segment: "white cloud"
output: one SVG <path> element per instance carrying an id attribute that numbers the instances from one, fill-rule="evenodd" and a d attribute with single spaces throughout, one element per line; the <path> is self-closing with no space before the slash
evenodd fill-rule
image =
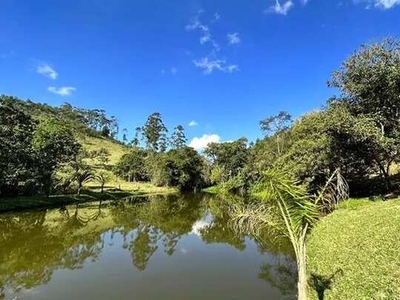
<path id="1" fill-rule="evenodd" d="M 213 22 L 219 21 L 221 18 L 220 14 L 216 13 L 214 15 Z"/>
<path id="2" fill-rule="evenodd" d="M 227 36 L 229 43 L 229 44 L 233 45 L 236 44 L 240 44 L 241 42 L 241 40 L 239 36 L 239 33 L 235 32 L 236 33 L 228 33 Z"/>
<path id="3" fill-rule="evenodd" d="M 199 19 L 199 18 L 198 14 L 196 17 L 192 19 L 192 20 L 189 24 L 185 26 L 185 29 L 189 31 L 197 30 L 198 29 L 204 32 L 209 32 L 209 28 L 208 26 L 201 23 Z"/>
<path id="4" fill-rule="evenodd" d="M 211 143 L 220 143 L 221 141 L 221 139 L 219 135 L 215 134 L 205 134 L 201 137 L 194 137 L 189 144 L 189 147 L 191 147 L 197 150 L 201 150 L 205 148 Z"/>
<path id="5" fill-rule="evenodd" d="M 198 123 L 194 120 L 193 120 L 189 123 L 189 127 L 193 127 L 198 126 Z"/>
<path id="6" fill-rule="evenodd" d="M 60 87 L 58 88 L 53 86 L 49 86 L 51 87 L 48 87 L 48 91 L 61 96 L 68 96 L 72 94 L 72 93 L 76 91 L 76 88 L 74 87 Z"/>
<path id="7" fill-rule="evenodd" d="M 272 12 L 277 14 L 286 15 L 291 8 L 293 8 L 294 4 L 291 0 L 289 0 L 282 4 L 278 1 L 280 0 L 276 0 L 276 3 L 264 12 Z"/>
<path id="8" fill-rule="evenodd" d="M 377 7 L 385 9 L 389 9 L 395 6 L 400 4 L 400 0 L 367 0 L 362 2 L 367 2 L 370 6 L 371 4 Z M 356 1 L 359 2 L 361 1 Z M 369 7 L 368 5 L 367 7 Z"/>
<path id="9" fill-rule="evenodd" d="M 209 59 L 208 57 L 204 57 L 199 60 L 194 60 L 193 62 L 196 67 L 203 69 L 205 74 L 210 74 L 215 70 L 221 71 L 223 72 L 232 73 L 239 70 L 239 67 L 236 65 L 227 65 L 225 60 L 215 59 Z"/>
<path id="10" fill-rule="evenodd" d="M 211 36 L 209 32 L 207 32 L 201 37 L 200 38 L 200 44 L 202 44 L 202 45 L 206 43 L 211 41 Z"/>
<path id="11" fill-rule="evenodd" d="M 204 24 L 200 21 L 200 14 L 204 12 L 200 11 L 185 28 L 188 31 L 200 31 L 201 35 L 199 39 L 200 44 L 203 45 L 210 43 L 215 51 L 220 51 L 220 47 L 216 40 L 213 37 L 211 33 L 210 27 L 208 25 Z M 211 22 L 212 23 L 213 23 L 218 20 L 219 20 L 220 16 L 221 15 L 215 14 Z"/>
<path id="12" fill-rule="evenodd" d="M 171 73 L 172 75 L 176 75 L 178 73 L 178 69 L 174 67 L 171 68 Z"/>
<path id="13" fill-rule="evenodd" d="M 54 80 L 58 77 L 58 73 L 49 65 L 44 63 L 39 65 L 38 64 L 36 71 L 40 74 Z"/>
<path id="14" fill-rule="evenodd" d="M 192 226 L 192 229 L 190 233 L 190 234 L 194 234 L 200 237 L 201 237 L 201 235 L 200 231 L 205 228 L 209 226 L 210 224 L 211 223 L 205 220 L 198 220 L 200 221 L 196 221 Z"/>

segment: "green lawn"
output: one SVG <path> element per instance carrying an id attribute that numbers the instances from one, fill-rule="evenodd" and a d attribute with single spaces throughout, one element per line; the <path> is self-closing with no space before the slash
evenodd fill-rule
<path id="1" fill-rule="evenodd" d="M 321 299 L 349 299 L 353 300 L 360 299 L 400 299 L 400 200 L 373 202 L 365 199 L 351 200 L 341 205 L 340 209 L 323 219 L 312 231 L 308 244 L 308 267 L 310 278 L 310 293 L 311 299 L 318 299 L 315 289 L 319 289 Z M 321 297 L 324 291 L 324 298 Z"/>

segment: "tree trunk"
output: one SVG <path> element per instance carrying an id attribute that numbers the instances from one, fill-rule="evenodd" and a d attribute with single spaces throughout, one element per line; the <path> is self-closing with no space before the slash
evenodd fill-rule
<path id="1" fill-rule="evenodd" d="M 308 292 L 307 275 L 306 271 L 307 265 L 306 259 L 307 261 L 306 252 L 306 243 L 305 238 L 304 240 L 300 240 L 300 245 L 299 245 L 297 261 L 298 277 L 298 300 L 307 300 L 308 298 Z"/>
<path id="2" fill-rule="evenodd" d="M 386 191 L 388 192 L 390 191 L 392 186 L 389 172 L 390 164 L 389 164 L 386 169 L 382 164 L 379 163 L 379 168 L 383 177 L 385 184 Z"/>
<path id="3" fill-rule="evenodd" d="M 81 193 L 82 185 L 83 184 L 79 182 L 78 185 L 77 195 L 80 195 Z"/>
<path id="4" fill-rule="evenodd" d="M 103 194 L 104 188 L 104 184 L 102 184 L 101 187 L 101 194 Z"/>

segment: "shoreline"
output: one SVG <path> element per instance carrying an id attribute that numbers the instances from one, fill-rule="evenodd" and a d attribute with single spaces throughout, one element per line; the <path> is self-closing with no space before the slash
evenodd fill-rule
<path id="1" fill-rule="evenodd" d="M 57 208 L 66 205 L 86 203 L 96 201 L 120 200 L 129 197 L 141 197 L 157 195 L 170 195 L 178 193 L 178 191 L 158 192 L 135 191 L 123 190 L 104 190 L 104 192 L 89 190 L 83 190 L 81 195 L 72 194 L 62 195 L 51 195 L 50 197 L 42 196 L 26 196 L 10 198 L 0 198 L 0 214 L 5 213 L 30 210 L 49 208 Z"/>

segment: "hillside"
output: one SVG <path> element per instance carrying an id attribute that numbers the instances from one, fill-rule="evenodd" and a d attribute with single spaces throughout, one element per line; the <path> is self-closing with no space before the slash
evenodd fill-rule
<path id="1" fill-rule="evenodd" d="M 126 191 L 133 192 L 137 194 L 159 194 L 176 192 L 176 189 L 168 187 L 158 187 L 148 182 L 128 182 L 114 175 L 111 170 L 123 155 L 129 153 L 129 147 L 122 144 L 111 139 L 98 136 L 97 137 L 80 135 L 79 140 L 86 151 L 97 151 L 104 149 L 110 154 L 109 161 L 106 165 L 106 168 L 99 164 L 93 159 L 87 159 L 88 163 L 99 172 L 103 172 L 109 175 L 110 180 L 108 184 L 108 188 L 117 188 Z M 88 183 L 88 187 L 96 189 L 97 185 L 95 182 Z"/>
<path id="2" fill-rule="evenodd" d="M 176 192 L 176 189 L 168 187 L 157 187 L 149 182 L 128 182 L 114 175 L 114 167 L 123 155 L 130 152 L 130 147 L 117 140 L 118 124 L 115 117 L 108 117 L 104 110 L 96 109 L 91 110 L 73 107 L 67 103 L 59 107 L 55 107 L 45 104 L 35 103 L 29 100 L 24 101 L 16 98 L 2 95 L 0 99 L 0 105 L 2 122 L 0 141 L 2 145 L 0 175 L 0 195 L 2 199 L 0 205 L 0 211 L 37 207 L 100 199 L 112 199 L 135 195 L 167 193 Z"/>

